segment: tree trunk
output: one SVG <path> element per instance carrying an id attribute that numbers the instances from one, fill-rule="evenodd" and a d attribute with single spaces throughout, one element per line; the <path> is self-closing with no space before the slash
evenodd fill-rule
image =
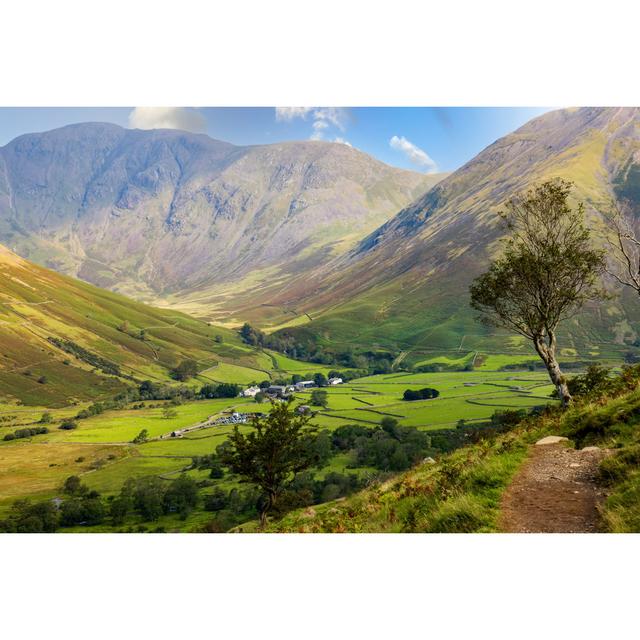
<path id="1" fill-rule="evenodd" d="M 556 387 L 557 392 L 563 408 L 568 407 L 572 400 L 565 378 L 555 357 L 555 348 L 556 342 L 555 333 L 549 332 L 549 345 L 545 343 L 543 336 L 536 336 L 534 339 L 534 344 L 537 351 L 544 363 L 552 382 Z"/>
<path id="2" fill-rule="evenodd" d="M 267 523 L 267 515 L 273 506 L 275 499 L 275 494 L 267 493 L 267 500 L 263 505 L 259 515 L 259 526 L 261 530 L 265 530 Z"/>

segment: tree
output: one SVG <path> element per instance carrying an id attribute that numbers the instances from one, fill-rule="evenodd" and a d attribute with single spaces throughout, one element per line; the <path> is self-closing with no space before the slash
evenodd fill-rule
<path id="1" fill-rule="evenodd" d="M 604 267 L 604 253 L 591 247 L 589 231 L 584 227 L 584 206 L 581 202 L 574 210 L 567 203 L 573 184 L 558 178 L 535 186 L 525 193 L 512 197 L 501 215 L 510 233 L 503 256 L 493 262 L 488 271 L 475 280 L 470 288 L 471 306 L 481 313 L 480 319 L 488 324 L 509 329 L 531 340 L 546 368 L 564 408 L 571 402 L 571 395 L 556 357 L 558 324 L 579 310 L 587 300 L 598 297 L 597 279 Z"/>
<path id="2" fill-rule="evenodd" d="M 311 394 L 310 403 L 315 406 L 321 406 L 326 408 L 328 403 L 328 391 L 319 389 L 314 389 Z"/>
<path id="3" fill-rule="evenodd" d="M 274 403 L 267 417 L 255 417 L 252 423 L 253 428 L 248 434 L 240 433 L 236 425 L 227 442 L 228 446 L 219 449 L 221 461 L 246 481 L 257 485 L 263 493 L 263 498 L 259 504 L 260 527 L 265 528 L 267 521 L 267 515 L 285 486 L 292 481 L 296 473 L 308 468 L 314 464 L 314 457 L 309 453 L 308 438 L 312 435 L 308 425 L 309 417 L 297 413 L 293 408 L 291 402 Z"/>
<path id="4" fill-rule="evenodd" d="M 185 474 L 181 474 L 179 478 L 175 479 L 166 490 L 163 497 L 163 504 L 165 513 L 177 512 L 184 516 L 197 505 L 198 487 L 196 481 Z"/>
<path id="5" fill-rule="evenodd" d="M 197 375 L 198 372 L 197 367 L 197 361 L 190 359 L 184 360 L 176 367 L 172 371 L 174 378 L 180 381 L 185 381 Z"/>
<path id="6" fill-rule="evenodd" d="M 429 399 L 437 398 L 439 396 L 439 392 L 437 389 L 429 388 L 424 388 L 419 390 L 414 390 L 408 389 L 404 391 L 403 398 L 406 401 L 411 401 Z"/>
<path id="7" fill-rule="evenodd" d="M 171 419 L 177 417 L 177 412 L 174 408 L 167 406 L 165 407 L 164 407 L 162 411 L 162 415 L 164 419 Z"/>
<path id="8" fill-rule="evenodd" d="M 238 396 L 241 390 L 239 385 L 231 383 L 222 383 L 217 386 L 215 394 L 215 398 L 234 398 Z"/>
<path id="9" fill-rule="evenodd" d="M 637 217 L 628 205 L 619 206 L 613 200 L 609 211 L 605 217 L 614 233 L 614 240 L 607 239 L 612 249 L 609 255 L 610 259 L 606 269 L 607 273 L 624 286 L 631 288 L 640 296 L 640 240 L 636 232 L 637 224 Z"/>
<path id="10" fill-rule="evenodd" d="M 66 478 L 63 487 L 63 492 L 70 495 L 76 495 L 87 492 L 87 490 L 82 483 L 80 478 L 76 475 L 73 475 Z"/>
<path id="11" fill-rule="evenodd" d="M 149 436 L 148 431 L 147 429 L 142 429 L 140 433 L 132 440 L 132 443 L 136 444 L 140 444 L 145 442 L 147 441 Z"/>
<path id="12" fill-rule="evenodd" d="M 41 417 L 39 422 L 42 424 L 48 424 L 52 422 L 53 418 L 52 414 L 49 412 L 44 412 Z"/>
<path id="13" fill-rule="evenodd" d="M 162 515 L 165 489 L 162 480 L 156 477 L 150 477 L 146 478 L 142 478 L 136 481 L 132 491 L 133 501 L 135 508 L 145 520 L 156 520 Z"/>
<path id="14" fill-rule="evenodd" d="M 327 386 L 328 382 L 326 376 L 322 373 L 316 373 L 313 377 L 313 379 L 315 383 L 318 387 L 322 387 Z"/>
<path id="15" fill-rule="evenodd" d="M 59 426 L 59 429 L 66 430 L 73 430 L 77 428 L 78 426 L 77 422 L 75 420 L 68 418 L 69 419 L 64 419 Z"/>

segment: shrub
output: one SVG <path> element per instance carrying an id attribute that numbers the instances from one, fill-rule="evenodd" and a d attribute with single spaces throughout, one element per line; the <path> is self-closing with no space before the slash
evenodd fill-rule
<path id="1" fill-rule="evenodd" d="M 180 381 L 185 381 L 197 375 L 198 372 L 197 367 L 197 361 L 190 359 L 184 360 L 177 366 L 172 370 L 172 374 L 174 378 Z"/>
<path id="2" fill-rule="evenodd" d="M 32 428 L 26 428 L 18 429 L 13 433 L 6 434 L 3 439 L 7 441 L 17 439 L 29 438 L 36 435 L 45 434 L 49 432 L 49 429 L 46 427 L 36 427 Z"/>
<path id="3" fill-rule="evenodd" d="M 59 426 L 59 429 L 66 430 L 72 430 L 77 429 L 78 425 L 73 419 L 64 419 Z"/>

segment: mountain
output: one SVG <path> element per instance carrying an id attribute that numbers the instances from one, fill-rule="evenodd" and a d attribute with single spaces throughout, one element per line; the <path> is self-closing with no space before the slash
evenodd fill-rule
<path id="1" fill-rule="evenodd" d="M 196 359 L 199 371 L 224 362 L 264 370 L 269 357 L 242 344 L 235 332 L 212 326 L 174 311 L 156 309 L 30 263 L 0 245 L 0 402 L 55 407 L 82 401 L 108 398 L 141 380 L 169 381 L 171 369 L 185 359 Z M 268 377 L 267 371 L 255 371 L 256 376 Z"/>
<path id="2" fill-rule="evenodd" d="M 596 243 L 603 239 L 601 212 L 609 206 L 612 195 L 640 204 L 640 110 L 636 108 L 582 108 L 554 111 L 533 120 L 516 131 L 496 141 L 460 169 L 448 176 L 338 259 L 307 276 L 303 286 L 292 287 L 272 300 L 272 304 L 293 308 L 312 321 L 285 331 L 300 338 L 317 340 L 334 349 L 338 345 L 377 345 L 409 350 L 416 355 L 437 351 L 469 351 L 479 347 L 517 350 L 525 346 L 515 338 L 508 341 L 476 322 L 468 306 L 468 287 L 473 278 L 486 269 L 489 260 L 499 251 L 502 232 L 497 213 L 510 195 L 537 181 L 557 176 L 575 181 L 574 199 L 584 201 Z M 637 299 L 625 292 L 620 299 L 604 302 L 569 322 L 562 341 L 567 353 L 577 351 L 594 355 L 602 353 L 602 342 L 627 344 L 635 342 L 640 334 L 640 317 Z"/>
<path id="3" fill-rule="evenodd" d="M 234 305 L 232 290 L 255 292 L 256 288 L 279 286 L 293 275 L 297 276 L 352 247 L 439 179 L 386 165 L 346 145 L 311 141 L 240 147 L 197 134 L 173 130 L 127 130 L 112 124 L 87 123 L 21 136 L 0 149 L 0 241 L 24 257 L 89 282 L 146 300 L 165 299 L 168 304 L 193 292 L 203 307 Z M 222 292 L 219 300 L 211 294 Z"/>

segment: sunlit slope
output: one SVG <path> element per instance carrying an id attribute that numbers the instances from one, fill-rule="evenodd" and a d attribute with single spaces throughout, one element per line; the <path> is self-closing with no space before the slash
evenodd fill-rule
<path id="1" fill-rule="evenodd" d="M 588 219 L 596 242 L 604 243 L 602 215 L 613 195 L 634 199 L 637 195 L 640 145 L 640 117 L 638 109 L 584 109 L 555 111 L 534 120 L 513 133 L 497 141 L 365 239 L 347 258 L 335 261 L 306 281 L 304 287 L 292 288 L 271 302 L 296 310 L 298 319 L 307 314 L 305 322 L 286 330 L 332 344 L 378 344 L 402 349 L 457 350 L 463 338 L 466 351 L 482 345 L 486 349 L 525 348 L 518 343 L 510 344 L 476 322 L 468 304 L 468 285 L 500 250 L 501 229 L 498 214 L 508 196 L 534 182 L 558 176 L 575 182 L 574 198 L 586 202 Z M 615 298 L 593 306 L 564 326 L 562 346 L 596 354 L 607 345 L 623 346 L 635 342 L 640 334 L 640 316 L 636 297 Z"/>
<path id="2" fill-rule="evenodd" d="M 269 358 L 241 344 L 235 332 L 206 324 L 177 312 L 156 309 L 32 264 L 0 246 L 0 402 L 20 401 L 26 404 L 52 406 L 69 402 L 109 396 L 140 379 L 169 380 L 170 369 L 184 359 L 195 359 L 201 371 L 226 362 L 259 370 L 270 364 Z"/>

